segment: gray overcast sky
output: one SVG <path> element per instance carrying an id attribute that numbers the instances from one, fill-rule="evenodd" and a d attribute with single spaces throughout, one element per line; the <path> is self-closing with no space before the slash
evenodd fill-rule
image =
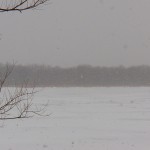
<path id="1" fill-rule="evenodd" d="M 52 4 L 40 8 L 40 10 L 33 11 L 29 11 L 22 13 L 0 13 L 1 22 L 0 25 L 0 46 L 0 62 L 11 62 L 14 60 L 21 64 L 30 64 L 34 63 L 41 64 L 48 64 L 56 67 L 56 65 L 65 67 L 74 66 L 81 64 L 88 64 L 96 66 L 114 66 L 123 65 L 127 66 L 136 65 L 141 65 L 145 64 L 150 65 L 150 21 L 149 17 L 150 11 L 150 0 L 51 0 Z"/>

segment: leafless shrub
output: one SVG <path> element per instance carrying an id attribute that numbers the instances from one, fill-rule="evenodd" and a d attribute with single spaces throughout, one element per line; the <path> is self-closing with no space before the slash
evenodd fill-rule
<path id="1" fill-rule="evenodd" d="M 24 118 L 28 118 L 33 116 L 34 115 L 46 116 L 45 113 L 45 109 L 46 111 L 47 104 L 42 107 L 41 107 L 34 105 L 33 100 L 34 95 L 38 92 L 35 89 L 35 87 L 29 88 L 27 83 L 23 83 L 21 87 L 15 87 L 11 88 L 5 87 L 5 84 L 8 78 L 12 72 L 15 66 L 14 64 L 10 66 L 6 64 L 6 68 L 5 73 L 1 74 L 0 83 L 0 120 L 15 119 Z"/>
<path id="2" fill-rule="evenodd" d="M 0 12 L 15 11 L 17 11 L 21 12 L 25 10 L 34 9 L 41 5 L 45 4 L 50 0 L 0 0 Z"/>

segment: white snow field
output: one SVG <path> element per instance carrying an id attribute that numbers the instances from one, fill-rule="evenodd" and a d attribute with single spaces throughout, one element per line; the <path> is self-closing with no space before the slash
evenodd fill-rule
<path id="1" fill-rule="evenodd" d="M 48 117 L 36 117 L 28 119 L 1 121 L 0 134 L 0 150 L 150 150 L 150 87 L 128 87 L 113 87 L 109 88 L 45 88 L 35 96 L 34 101 L 39 104 L 42 104 L 49 101 L 48 112 L 53 113 Z"/>

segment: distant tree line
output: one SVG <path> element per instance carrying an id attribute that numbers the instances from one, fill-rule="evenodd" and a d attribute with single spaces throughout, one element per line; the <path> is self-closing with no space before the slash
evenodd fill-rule
<path id="1" fill-rule="evenodd" d="M 93 67 L 89 65 L 84 65 L 75 67 L 65 68 L 58 67 L 54 67 L 43 65 L 16 65 L 13 72 L 12 73 L 9 77 L 5 85 L 6 86 L 21 86 L 21 83 L 28 82 L 29 87 L 30 86 L 34 85 L 42 87 L 79 87 L 83 86 L 84 87 L 105 86 L 150 86 L 150 66 L 140 66 L 126 67 L 122 66 L 116 67 Z M 5 66 L 4 64 L 0 64 L 0 73 L 4 72 Z"/>

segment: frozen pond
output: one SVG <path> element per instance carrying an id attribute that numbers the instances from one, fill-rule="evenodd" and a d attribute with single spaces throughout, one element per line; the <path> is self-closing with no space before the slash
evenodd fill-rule
<path id="1" fill-rule="evenodd" d="M 48 111 L 52 114 L 48 117 L 36 117 L 28 119 L 16 120 L 12 120 L 1 122 L 0 133 L 0 144 L 1 150 L 71 150 L 150 150 L 150 88 L 148 87 L 132 88 L 134 87 L 126 88 L 110 87 L 112 88 L 46 88 L 44 89 L 36 95 L 34 101 L 39 104 L 49 101 Z"/>

